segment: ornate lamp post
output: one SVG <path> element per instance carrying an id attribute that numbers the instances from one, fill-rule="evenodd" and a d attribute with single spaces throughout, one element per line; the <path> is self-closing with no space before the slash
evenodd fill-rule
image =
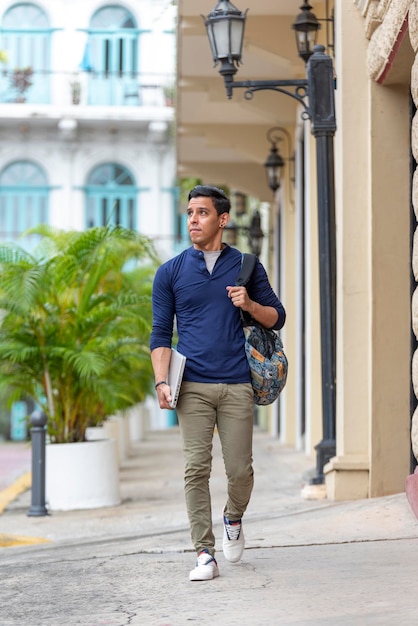
<path id="1" fill-rule="evenodd" d="M 282 173 L 285 163 L 283 158 L 278 150 L 277 145 L 281 138 L 275 135 L 276 128 L 271 128 L 267 134 L 267 138 L 271 144 L 270 152 L 264 166 L 266 170 L 267 182 L 270 189 L 274 192 L 280 187 Z"/>
<path id="2" fill-rule="evenodd" d="M 320 484 L 324 482 L 323 467 L 335 453 L 335 400 L 336 358 L 335 345 L 336 323 L 336 283 L 334 158 L 333 139 L 336 130 L 333 65 L 323 46 L 315 45 L 317 32 L 320 26 L 306 0 L 301 7 L 301 12 L 294 24 L 299 54 L 307 63 L 306 69 L 307 73 L 306 79 L 285 80 L 233 81 L 241 60 L 246 16 L 228 0 L 221 0 L 204 20 L 208 34 L 215 66 L 220 63 L 220 73 L 223 77 L 228 98 L 232 97 L 234 88 L 245 89 L 244 98 L 251 99 L 258 90 L 273 90 L 296 99 L 303 107 L 302 118 L 310 120 L 312 133 L 316 141 L 318 204 L 318 219 L 321 319 L 323 434 L 323 438 L 317 446 L 317 475 L 311 482 Z"/>
<path id="3" fill-rule="evenodd" d="M 237 232 L 242 231 L 248 235 L 248 244 L 252 253 L 258 256 L 261 254 L 262 245 L 263 243 L 264 233 L 261 227 L 261 218 L 260 213 L 256 210 L 254 210 L 250 222 L 248 226 L 238 225 L 231 221 L 228 224 L 225 228 L 229 238 L 228 242 L 233 246 L 235 246 L 237 242 Z"/>
<path id="4" fill-rule="evenodd" d="M 249 227 L 248 232 L 248 236 L 250 248 L 252 253 L 258 256 L 261 254 L 261 250 L 264 236 L 261 226 L 261 217 L 259 211 L 255 210 L 252 217 Z"/>
<path id="5" fill-rule="evenodd" d="M 306 63 L 312 54 L 317 40 L 317 36 L 320 25 L 315 15 L 311 12 L 312 6 L 305 0 L 303 4 L 300 8 L 301 12 L 297 17 L 295 22 L 292 27 L 295 31 L 296 39 L 296 43 L 299 55 Z"/>
<path id="6" fill-rule="evenodd" d="M 270 189 L 274 192 L 280 188 L 282 176 L 286 161 L 294 164 L 295 157 L 290 156 L 291 142 L 289 133 L 285 128 L 279 127 L 272 127 L 267 132 L 266 136 L 271 145 L 270 151 L 264 165 L 266 171 L 267 183 Z M 283 159 L 278 147 L 278 145 L 282 140 L 284 136 L 286 139 L 289 153 L 289 157 Z M 294 179 L 289 172 L 289 181 L 294 183 Z"/>

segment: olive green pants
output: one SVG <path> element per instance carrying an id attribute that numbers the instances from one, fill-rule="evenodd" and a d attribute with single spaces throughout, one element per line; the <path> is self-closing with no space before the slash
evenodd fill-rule
<path id="1" fill-rule="evenodd" d="M 212 517 L 209 481 L 212 465 L 212 444 L 215 424 L 218 430 L 227 479 L 227 500 L 224 511 L 225 516 L 232 521 L 241 519 L 249 502 L 253 486 L 252 449 L 254 411 L 253 406 L 253 391 L 250 383 L 238 384 L 209 384 L 183 381 L 177 408 L 178 418 L 183 441 L 185 468 L 185 496 L 193 543 L 197 552 L 207 549 L 213 555 L 215 551 L 215 540 L 212 528 Z"/>

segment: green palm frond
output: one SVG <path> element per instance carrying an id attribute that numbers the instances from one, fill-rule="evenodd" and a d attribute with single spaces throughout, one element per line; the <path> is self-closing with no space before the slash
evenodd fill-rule
<path id="1" fill-rule="evenodd" d="M 114 226 L 93 228 L 83 232 L 73 231 L 68 232 L 56 231 L 49 227 L 41 226 L 31 230 L 43 237 L 32 255 L 15 246 L 0 246 L 0 394 L 6 399 L 31 396 L 47 412 L 49 434 L 52 441 L 63 442 L 83 439 L 86 427 L 110 414 L 143 400 L 151 392 L 153 376 L 148 347 L 151 324 L 151 287 L 158 259 L 151 242 L 134 231 Z"/>

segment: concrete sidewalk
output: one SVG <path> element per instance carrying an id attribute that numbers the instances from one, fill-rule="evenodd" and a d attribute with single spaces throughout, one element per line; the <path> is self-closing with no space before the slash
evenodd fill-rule
<path id="1" fill-rule="evenodd" d="M 300 496 L 304 478 L 313 465 L 304 455 L 285 447 L 265 433 L 256 432 L 254 438 L 255 489 L 245 519 L 246 549 L 243 560 L 235 566 L 226 562 L 221 551 L 221 510 L 225 501 L 225 479 L 218 438 L 215 438 L 212 482 L 214 530 L 218 539 L 220 578 L 202 583 L 189 583 L 187 574 L 194 564 L 195 556 L 190 539 L 183 492 L 183 466 L 180 436 L 176 429 L 149 433 L 146 440 L 135 444 L 120 473 L 122 501 L 121 506 L 88 511 L 58 512 L 39 518 L 28 517 L 31 491 L 26 491 L 11 503 L 0 518 L 0 534 L 46 542 L 0 549 L 0 573 L 2 584 L 0 619 L 1 626 L 63 625 L 136 624 L 146 626 L 184 626 L 189 623 L 250 626 L 289 625 L 416 624 L 418 524 L 403 493 L 379 499 L 345 502 L 305 500 Z"/>
<path id="2" fill-rule="evenodd" d="M 27 442 L 0 442 L 0 492 L 9 487 L 25 473 L 31 470 L 31 445 Z"/>

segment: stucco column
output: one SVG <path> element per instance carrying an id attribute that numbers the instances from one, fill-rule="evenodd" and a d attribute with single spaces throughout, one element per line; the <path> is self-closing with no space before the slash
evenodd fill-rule
<path id="1" fill-rule="evenodd" d="M 409 149 L 409 84 L 399 85 L 379 85 L 365 74 L 366 42 L 360 13 L 340 0 L 338 8 L 341 53 L 337 51 L 337 58 L 344 59 L 337 68 L 339 83 L 338 103 L 340 112 L 337 160 L 338 217 L 337 224 L 339 251 L 338 262 L 338 281 L 337 456 L 326 466 L 328 497 L 340 499 L 380 496 L 403 491 L 409 462 L 409 310 L 402 304 L 409 299 Z M 376 31 L 367 52 L 369 68 L 376 67 L 381 49 L 375 39 L 381 34 Z M 381 31 L 383 37 L 388 32 L 400 32 L 403 22 L 403 12 L 399 19 Z"/>
<path id="2" fill-rule="evenodd" d="M 297 318 L 296 311 L 299 304 L 297 300 L 295 251 L 296 239 L 296 217 L 294 203 L 290 202 L 289 172 L 285 170 L 284 179 L 282 185 L 280 207 L 282 213 L 280 250 L 285 250 L 286 260 L 283 264 L 285 271 L 281 271 L 280 295 L 283 299 L 287 313 L 286 324 L 282 332 L 285 350 L 289 354 L 296 354 L 296 322 Z M 280 400 L 280 407 L 281 427 L 280 440 L 288 445 L 295 446 L 297 441 L 296 404 L 296 398 L 299 391 L 299 381 L 296 376 L 297 368 L 290 368 L 285 390 Z M 290 163 L 286 163 L 286 168 L 290 168 Z M 281 259 L 285 255 L 281 251 Z"/>
<path id="3" fill-rule="evenodd" d="M 372 82 L 371 135 L 373 139 L 371 160 L 372 196 L 372 235 L 372 261 L 371 374 L 371 403 L 370 496 L 380 496 L 403 491 L 409 468 L 410 454 L 409 417 L 410 393 L 410 309 L 402 305 L 410 299 L 410 168 L 408 148 L 410 141 L 409 102 L 409 85 L 383 88 Z"/>
<path id="4" fill-rule="evenodd" d="M 337 3 L 336 14 L 338 21 L 336 25 L 337 40 L 336 57 L 337 88 L 336 95 L 337 119 L 337 131 L 335 144 L 336 178 L 337 268 L 337 362 L 336 455 L 325 467 L 327 496 L 332 499 L 362 498 L 368 495 L 368 469 L 370 382 L 369 364 L 370 360 L 369 328 L 370 324 L 370 283 L 369 250 L 370 228 L 370 188 L 368 174 L 369 135 L 368 128 L 369 95 L 370 85 L 365 65 L 367 42 L 365 38 L 363 19 L 353 4 L 343 0 Z"/>
<path id="5" fill-rule="evenodd" d="M 322 440 L 322 388 L 321 357 L 321 332 L 320 319 L 318 227 L 317 190 L 316 161 L 315 140 L 310 131 L 310 125 L 306 123 L 304 128 L 306 149 L 305 158 L 305 215 L 305 291 L 303 301 L 305 308 L 305 331 L 307 339 L 305 346 L 305 409 L 306 422 L 305 443 L 305 453 L 315 459 L 316 457 L 315 446 Z"/>

